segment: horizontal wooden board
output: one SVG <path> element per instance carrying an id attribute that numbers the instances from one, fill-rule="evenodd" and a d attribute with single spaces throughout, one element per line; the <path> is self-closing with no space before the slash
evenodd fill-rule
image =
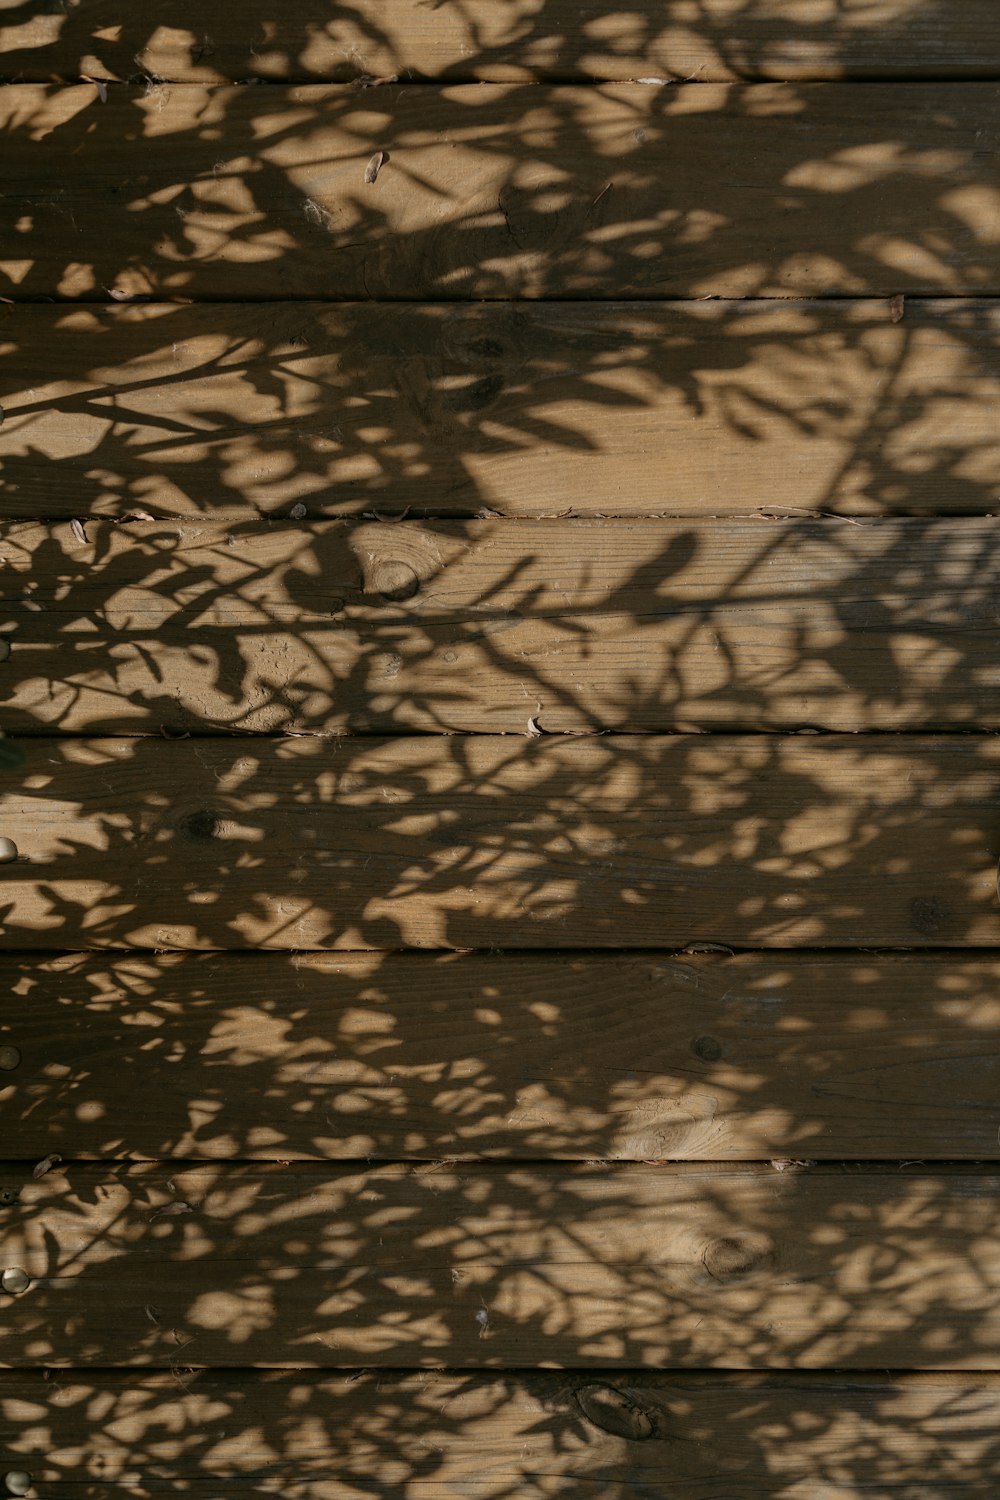
<path id="1" fill-rule="evenodd" d="M 1000 502 L 1000 446 L 994 417 L 1000 397 L 1000 307 L 989 300 L 910 300 L 896 324 L 887 300 L 820 302 L 460 305 L 123 305 L 110 308 L 17 304 L 0 309 L 0 517 L 36 519 L 116 515 L 286 516 L 301 504 L 311 518 L 357 512 L 474 515 L 482 508 L 520 516 L 608 513 L 712 516 L 778 510 L 862 513 L 995 513 Z"/>
<path id="2" fill-rule="evenodd" d="M 257 80 L 331 80 L 386 76 L 506 79 L 521 77 L 627 79 L 655 73 L 676 79 L 890 77 L 983 77 L 1000 73 L 1000 26 L 992 0 L 967 0 L 951 8 L 941 0 L 881 0 L 876 9 L 857 0 L 834 8 L 815 0 L 701 0 L 696 8 L 679 0 L 633 0 L 626 11 L 603 0 L 458 0 L 419 1 L 352 0 L 352 4 L 321 7 L 300 0 L 203 0 L 196 18 L 169 0 L 147 0 L 140 10 L 123 10 L 111 0 L 77 0 L 73 6 L 14 5 L 0 30 L 5 75 L 26 79 L 73 78 L 131 79 L 138 75 L 193 82 Z"/>
<path id="3" fill-rule="evenodd" d="M 0 744 L 7 793 L 0 801 L 0 834 L 15 842 L 21 857 L 1 870 L 2 946 L 11 949 L 135 946 L 154 948 L 676 948 L 694 940 L 763 947 L 996 945 L 1000 937 L 995 868 L 1000 850 L 1000 742 L 994 737 L 802 737 L 426 737 L 332 742 L 309 736 L 257 742 L 226 739 L 25 740 Z"/>
<path id="4" fill-rule="evenodd" d="M 919 1500 L 923 1496 L 993 1495 L 1000 1479 L 998 1378 L 991 1374 L 877 1375 L 750 1375 L 632 1372 L 601 1378 L 550 1372 L 511 1375 L 458 1373 L 324 1375 L 306 1372 L 179 1370 L 172 1372 L 10 1372 L 0 1378 L 0 1438 L 7 1463 L 29 1472 L 39 1494 L 73 1500 L 123 1495 L 135 1500 L 188 1492 L 219 1497 L 280 1493 L 301 1500 L 356 1500 L 360 1494 L 391 1494 L 405 1500 L 458 1495 L 474 1500 L 540 1500 L 569 1495 L 595 1500 L 644 1500 L 677 1492 L 687 1500 L 760 1500 L 760 1496 L 822 1496 L 824 1500 Z"/>
<path id="5" fill-rule="evenodd" d="M 995 1170 L 915 1167 L 793 1169 L 607 1165 L 494 1168 L 435 1164 L 335 1171 L 327 1165 L 90 1166 L 71 1162 L 35 1180 L 23 1165 L 0 1170 L 0 1251 L 9 1279 L 0 1328 L 0 1362 L 9 1367 L 51 1365 L 387 1367 L 772 1368 L 999 1368 L 1000 1362 L 1000 1184 Z"/>
<path id="6" fill-rule="evenodd" d="M 31 956 L 0 959 L 0 1049 L 14 1067 L 0 1073 L 6 1153 L 34 1163 L 49 1156 L 213 1159 L 590 1158 L 633 1159 L 979 1159 L 996 1154 L 1000 1114 L 995 1081 L 1000 1037 L 1000 964 L 979 957 L 800 954 L 777 955 L 381 955 Z"/>
<path id="7" fill-rule="evenodd" d="M 7 297 L 105 300 L 138 295 L 202 298 L 427 298 L 752 296 L 1000 292 L 996 203 L 1000 185 L 1000 84 L 918 83 L 705 85 L 679 90 L 646 84 L 385 87 L 361 92 L 349 86 L 115 88 L 103 103 L 96 86 L 8 85 L 0 91 L 0 127 L 6 131 L 0 289 Z"/>
<path id="8" fill-rule="evenodd" d="M 938 521 L 511 521 L 327 523 L 244 526 L 174 522 L 11 527 L 0 539 L 0 647 L 7 733 L 186 730 L 469 731 L 525 732 L 530 719 L 546 731 L 821 728 L 840 730 L 1000 727 L 996 641 L 1000 529 L 993 518 Z"/>

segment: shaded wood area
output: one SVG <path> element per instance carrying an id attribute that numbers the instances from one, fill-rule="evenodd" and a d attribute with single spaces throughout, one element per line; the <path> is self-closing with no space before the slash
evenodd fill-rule
<path id="1" fill-rule="evenodd" d="M 441 0 L 431 6 L 419 0 L 330 0 L 324 4 L 289 0 L 202 0 L 195 13 L 179 0 L 144 0 L 141 10 L 124 10 L 112 0 L 77 0 L 73 6 L 14 5 L 0 30 L 5 75 L 24 79 L 75 78 L 129 79 L 141 76 L 190 82 L 332 80 L 399 77 L 620 79 L 659 73 L 671 79 L 985 77 L 1000 74 L 1000 22 L 991 0 L 966 0 L 953 7 L 940 0 L 884 0 L 877 6 L 857 0 L 834 7 L 814 0 L 701 0 L 697 6 L 678 0 L 633 0 L 625 9 L 603 0 Z"/>
<path id="2" fill-rule="evenodd" d="M 1000 938 L 995 872 L 1000 851 L 1000 744 L 995 737 L 801 737 L 430 737 L 330 742 L 307 736 L 277 742 L 215 739 L 25 740 L 2 746 L 10 789 L 0 806 L 2 833 L 20 851 L 0 882 L 4 948 L 27 949 L 133 946 L 152 948 L 648 948 L 705 940 L 739 946 L 994 946 Z"/>
<path id="3" fill-rule="evenodd" d="M 441 958 L 415 954 L 251 955 L 4 956 L 0 961 L 0 1102 L 7 1125 L 7 1150 L 33 1163 L 48 1156 L 177 1159 L 543 1158 L 684 1159 L 980 1159 L 995 1151 L 1000 963 L 982 957 L 812 954 L 775 955 L 471 954 Z"/>
<path id="4" fill-rule="evenodd" d="M 1000 494 L 1000 444 L 994 419 L 1000 395 L 1000 311 L 990 299 L 906 300 L 901 313 L 883 300 L 619 303 L 148 305 L 85 308 L 22 303 L 0 307 L 0 517 L 42 520 L 104 514 L 284 516 L 304 504 L 310 517 L 360 512 L 475 515 L 482 507 L 509 515 L 616 514 L 720 515 L 785 510 L 879 514 L 993 514 Z"/>
<path id="5" fill-rule="evenodd" d="M 304 730 L 333 731 L 541 731 L 822 728 L 826 729 L 1000 728 L 1000 676 L 995 647 L 1000 536 L 995 520 L 715 522 L 491 521 L 230 526 L 170 522 L 11 527 L 0 540 L 0 562 L 7 580 L 0 621 L 7 732 Z"/>
<path id="6" fill-rule="evenodd" d="M 632 1372 L 601 1378 L 542 1371 L 512 1374 L 315 1374 L 181 1369 L 171 1373 L 83 1371 L 0 1375 L 0 1442 L 44 1494 L 72 1500 L 117 1494 L 141 1500 L 219 1485 L 227 1496 L 256 1496 L 276 1488 L 304 1500 L 355 1500 L 360 1493 L 389 1493 L 410 1500 L 457 1494 L 480 1500 L 547 1500 L 554 1495 L 643 1500 L 682 1488 L 684 1500 L 746 1500 L 820 1492 L 831 1500 L 866 1494 L 913 1500 L 922 1495 L 992 1496 L 1000 1478 L 1000 1388 L 996 1375 L 745 1375 Z"/>
<path id="7" fill-rule="evenodd" d="M 1000 1368 L 1000 1209 L 996 1171 L 985 1167 L 930 1171 L 926 1166 L 800 1168 L 551 1164 L 517 1169 L 440 1163 L 338 1171 L 324 1165 L 163 1164 L 151 1166 L 59 1165 L 37 1181 L 19 1165 L 2 1169 L 4 1266 L 21 1274 L 8 1288 L 0 1337 L 2 1364 L 177 1366 L 425 1367 L 718 1368 Z"/>
<path id="8" fill-rule="evenodd" d="M 7 190 L 0 211 L 0 290 L 17 298 L 54 297 L 101 301 L 110 297 L 439 299 L 538 297 L 796 296 L 1000 292 L 996 203 L 1000 185 L 1000 86 L 994 83 L 707 85 L 678 90 L 653 85 L 386 87 L 361 92 L 349 86 L 115 88 L 103 102 L 96 86 L 7 85 L 0 92 Z"/>

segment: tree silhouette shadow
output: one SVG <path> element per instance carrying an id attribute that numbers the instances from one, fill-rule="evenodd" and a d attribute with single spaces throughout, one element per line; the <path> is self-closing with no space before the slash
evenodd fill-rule
<path id="1" fill-rule="evenodd" d="M 260 55 L 257 5 L 242 30 L 265 78 L 277 57 L 294 86 L 33 84 L 7 90 L 2 463 L 5 834 L 20 854 L 3 873 L 5 1107 L 4 1260 L 32 1282 L 3 1308 L 3 1444 L 46 1494 L 289 1493 L 686 1496 L 986 1493 L 1000 1463 L 991 1377 L 887 1381 L 886 1368 L 974 1372 L 998 1367 L 995 1144 L 996 910 L 1000 769 L 994 731 L 997 260 L 989 85 L 823 85 L 298 87 L 339 73 L 286 30 Z M 12 76 L 134 78 L 163 46 L 187 48 L 190 67 L 221 68 L 174 4 L 154 4 L 104 37 L 108 7 L 12 8 Z M 723 27 L 706 6 L 686 28 L 722 77 L 838 67 L 853 18 L 779 29 L 749 3 Z M 554 77 L 600 72 L 541 8 L 516 41 Z M 619 12 L 592 4 L 586 23 L 620 37 L 603 55 L 678 58 L 676 15 L 624 39 Z M 369 27 L 354 77 L 398 45 L 371 8 L 333 6 L 324 23 Z M 444 77 L 523 77 L 495 30 Z M 941 25 L 941 6 L 898 5 L 879 56 L 913 24 Z M 858 1370 L 854 1388 L 789 1373 Z"/>

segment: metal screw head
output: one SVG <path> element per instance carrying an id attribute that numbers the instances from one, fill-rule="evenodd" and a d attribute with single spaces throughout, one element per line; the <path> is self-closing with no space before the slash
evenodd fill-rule
<path id="1" fill-rule="evenodd" d="M 0 1280 L 0 1287 L 8 1294 L 15 1295 L 25 1292 L 30 1285 L 30 1277 L 21 1267 L 10 1267 L 3 1270 Z"/>
<path id="2" fill-rule="evenodd" d="M 11 1071 L 17 1068 L 21 1061 L 21 1054 L 18 1048 L 12 1045 L 0 1045 L 0 1070 Z"/>
<path id="3" fill-rule="evenodd" d="M 18 848 L 15 842 L 8 837 L 0 837 L 0 863 L 7 863 L 15 861 L 18 857 Z"/>
<path id="4" fill-rule="evenodd" d="M 8 1471 L 5 1476 L 5 1483 L 7 1491 L 10 1495 L 23 1496 L 28 1494 L 32 1486 L 31 1476 L 25 1471 Z"/>

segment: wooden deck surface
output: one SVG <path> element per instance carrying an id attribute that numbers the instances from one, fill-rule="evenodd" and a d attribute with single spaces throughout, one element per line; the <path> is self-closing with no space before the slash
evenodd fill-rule
<path id="1" fill-rule="evenodd" d="M 998 1492 L 1000 1401 L 1000 697 L 998 546 L 1000 507 L 1000 10 L 986 0 L 744 0 L 269 3 L 79 0 L 0 13 L 0 983 L 0 1493 L 74 1500 L 287 1495 L 295 1500 L 962 1500 Z"/>

